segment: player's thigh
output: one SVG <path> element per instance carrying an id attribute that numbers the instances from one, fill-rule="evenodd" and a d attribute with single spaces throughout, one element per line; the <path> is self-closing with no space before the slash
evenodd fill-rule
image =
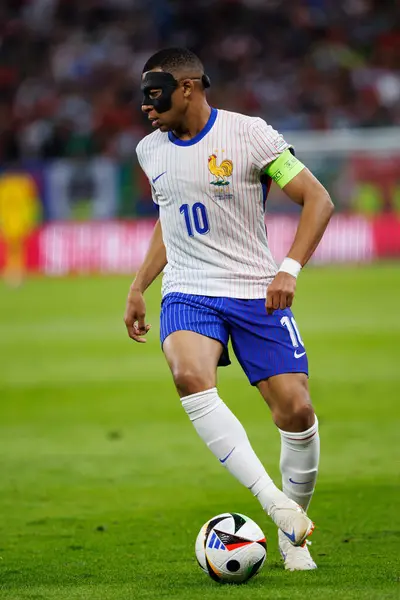
<path id="1" fill-rule="evenodd" d="M 224 348 L 223 344 L 220 341 L 192 331 L 180 330 L 172 333 L 163 341 L 163 350 L 172 373 L 175 384 L 179 394 L 182 397 L 209 389 L 216 386 L 216 374 L 217 366 Z"/>
<path id="2" fill-rule="evenodd" d="M 240 300 L 233 301 L 230 313 L 231 335 L 232 343 L 235 353 L 251 384 L 257 386 L 271 409 L 274 421 L 279 428 L 289 431 L 303 431 L 313 425 L 314 419 L 308 388 L 308 364 L 306 351 L 298 328 L 290 309 L 278 310 L 271 315 L 266 314 L 264 299 L 244 301 Z"/>
<path id="3" fill-rule="evenodd" d="M 270 408 L 275 423 L 281 430 L 295 432 L 308 430 L 315 423 L 315 417 L 310 396 L 308 382 L 308 376 L 304 373 L 286 373 L 273 376 L 265 380 L 261 380 L 257 384 L 258 389 Z"/>
<path id="4" fill-rule="evenodd" d="M 165 296 L 162 302 L 160 321 L 160 339 L 177 388 L 181 397 L 200 392 L 215 386 L 216 382 L 216 369 L 218 364 L 224 366 L 230 364 L 227 348 L 229 333 L 227 325 L 221 314 L 222 299 L 203 296 L 178 293 L 170 293 Z"/>

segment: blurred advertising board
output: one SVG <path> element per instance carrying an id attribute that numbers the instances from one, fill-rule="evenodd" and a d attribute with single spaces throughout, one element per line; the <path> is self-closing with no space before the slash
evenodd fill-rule
<path id="1" fill-rule="evenodd" d="M 154 226 L 154 221 L 145 219 L 132 222 L 124 221 L 114 222 L 70 224 L 58 223 L 50 224 L 43 228 L 39 234 L 39 270 L 45 274 L 54 275 L 62 275 L 70 273 L 129 273 L 137 269 L 143 260 L 146 253 Z"/>
<path id="2" fill-rule="evenodd" d="M 140 266 L 148 246 L 154 225 L 154 219 L 140 219 L 129 221 L 106 221 L 81 223 L 69 222 L 47 223 L 28 237 L 25 248 L 25 262 L 28 270 L 51 276 L 98 273 L 103 274 L 133 273 Z M 350 262 L 361 263 L 384 258 L 400 258 L 400 218 L 392 215 L 384 215 L 372 218 L 356 215 L 344 215 L 338 214 L 333 216 L 323 239 L 311 261 L 316 264 L 343 263 Z M 286 254 L 292 242 L 298 221 L 297 217 L 289 215 L 270 215 L 267 219 L 267 228 L 270 245 L 275 259 L 279 263 Z M 4 246 L 0 241 L 0 266 L 4 265 Z"/>

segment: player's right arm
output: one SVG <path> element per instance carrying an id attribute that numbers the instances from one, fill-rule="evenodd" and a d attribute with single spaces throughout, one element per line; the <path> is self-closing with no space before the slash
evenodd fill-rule
<path id="1" fill-rule="evenodd" d="M 165 246 L 163 241 L 160 221 L 158 220 L 155 226 L 151 239 L 149 247 L 143 262 L 136 275 L 130 287 L 127 299 L 124 321 L 130 338 L 138 342 L 143 343 L 147 341 L 144 337 L 149 330 L 151 326 L 145 322 L 146 308 L 143 295 L 145 291 L 162 271 L 167 263 Z"/>

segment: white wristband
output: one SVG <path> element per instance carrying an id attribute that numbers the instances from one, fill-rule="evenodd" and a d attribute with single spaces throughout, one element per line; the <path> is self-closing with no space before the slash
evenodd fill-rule
<path id="1" fill-rule="evenodd" d="M 285 272 L 297 278 L 297 277 L 300 272 L 302 268 L 302 265 L 298 262 L 292 258 L 286 257 L 282 262 L 281 266 L 279 268 L 278 272 Z"/>

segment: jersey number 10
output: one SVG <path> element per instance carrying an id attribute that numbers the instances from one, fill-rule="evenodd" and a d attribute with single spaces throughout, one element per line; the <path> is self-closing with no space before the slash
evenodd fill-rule
<path id="1" fill-rule="evenodd" d="M 188 204 L 184 204 L 180 206 L 180 213 L 184 215 L 187 232 L 190 237 L 194 237 L 193 226 L 196 232 L 203 235 L 209 232 L 209 224 L 207 212 L 205 205 L 200 202 L 196 202 L 191 208 Z"/>

